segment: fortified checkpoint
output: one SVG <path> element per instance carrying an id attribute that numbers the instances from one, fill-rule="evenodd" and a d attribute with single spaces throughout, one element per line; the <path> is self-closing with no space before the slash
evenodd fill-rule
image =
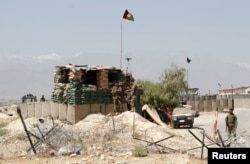
<path id="1" fill-rule="evenodd" d="M 136 112 L 141 113 L 140 96 L 142 93 L 142 89 L 136 85 L 135 79 L 131 73 L 122 70 L 115 67 L 105 66 L 98 66 L 78 65 L 68 64 L 70 65 L 56 66 L 54 72 L 54 87 L 51 98 L 51 102 L 34 102 L 24 103 L 20 105 L 21 112 L 24 118 L 31 117 L 45 117 L 52 116 L 54 119 L 65 120 L 73 124 L 77 122 L 85 117 L 91 113 L 99 113 L 106 114 L 113 113 L 113 101 L 112 88 L 117 80 L 122 87 L 124 96 L 122 97 L 121 101 L 124 111 L 128 110 L 130 99 L 134 98 L 133 101 L 135 101 L 135 108 Z M 126 95 L 135 95 L 125 97 L 126 88 L 131 88 L 130 93 L 126 92 Z"/>

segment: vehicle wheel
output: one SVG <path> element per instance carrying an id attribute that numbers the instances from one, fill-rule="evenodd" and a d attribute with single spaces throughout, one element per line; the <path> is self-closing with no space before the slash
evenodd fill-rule
<path id="1" fill-rule="evenodd" d="M 190 124 L 190 128 L 193 128 L 193 124 Z"/>
<path id="2" fill-rule="evenodd" d="M 179 126 L 180 125 L 176 124 L 175 123 L 174 128 L 178 129 L 176 128 L 179 128 Z"/>

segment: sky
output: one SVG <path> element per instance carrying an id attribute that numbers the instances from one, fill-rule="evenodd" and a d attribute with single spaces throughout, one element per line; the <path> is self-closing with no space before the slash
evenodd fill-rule
<path id="1" fill-rule="evenodd" d="M 0 97 L 19 98 L 26 94 L 31 93 L 39 97 L 44 94 L 46 98 L 50 98 L 54 87 L 53 75 L 55 67 L 70 64 L 82 65 L 113 66 L 119 68 L 121 63 L 122 69 L 128 68 L 136 79 L 158 82 L 165 69 L 171 69 L 171 64 L 187 70 L 186 77 L 190 88 L 199 88 L 200 95 L 211 94 L 217 94 L 219 89 L 237 88 L 244 86 L 250 86 L 250 26 L 249 11 L 250 1 L 246 0 L 211 0 L 207 1 L 195 0 L 146 0 L 58 0 L 44 0 L 40 1 L 28 0 L 0 1 Z M 129 21 L 122 18 L 126 8 L 133 16 L 135 21 Z M 187 63 L 187 56 L 192 62 Z M 126 58 L 132 58 L 128 63 Z"/>

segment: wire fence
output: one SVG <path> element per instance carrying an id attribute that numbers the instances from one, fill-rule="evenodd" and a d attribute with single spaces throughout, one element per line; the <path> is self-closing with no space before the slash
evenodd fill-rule
<path id="1" fill-rule="evenodd" d="M 26 125 L 31 137 L 30 137 L 34 146 L 37 155 L 48 155 L 50 151 L 54 150 L 55 151 L 59 150 L 62 147 L 67 147 L 69 151 L 73 150 L 74 146 L 79 145 L 84 149 L 87 149 L 88 146 L 99 143 L 103 146 L 103 149 L 112 149 L 112 145 L 108 142 L 115 139 L 116 135 L 120 134 L 128 128 L 127 125 L 123 123 L 116 118 L 112 116 L 107 116 L 105 124 L 95 127 L 95 129 L 87 127 L 84 127 L 69 125 L 62 123 L 57 124 L 53 124 L 53 121 L 47 120 L 43 123 L 38 122 L 37 119 L 33 119 L 26 121 Z M 30 144 L 26 133 L 24 129 L 19 129 L 10 133 L 12 134 L 8 134 L 1 139 L 0 140 L 0 160 L 2 156 L 7 157 L 12 157 L 18 155 L 26 155 L 28 154 L 33 155 L 31 144 Z M 122 143 L 122 138 L 118 140 Z M 22 135 L 24 137 L 18 137 Z"/>

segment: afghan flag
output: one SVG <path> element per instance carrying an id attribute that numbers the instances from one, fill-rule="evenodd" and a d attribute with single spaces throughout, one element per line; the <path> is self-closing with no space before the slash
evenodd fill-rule
<path id="1" fill-rule="evenodd" d="M 130 21 L 134 21 L 134 18 L 132 14 L 127 10 L 125 10 L 125 12 L 123 16 L 123 19 L 130 20 Z"/>

